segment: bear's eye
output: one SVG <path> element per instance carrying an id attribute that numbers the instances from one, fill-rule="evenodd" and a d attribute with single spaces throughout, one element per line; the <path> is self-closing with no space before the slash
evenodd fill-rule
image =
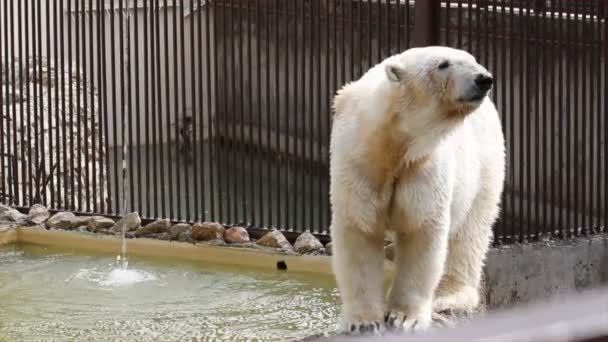
<path id="1" fill-rule="evenodd" d="M 444 61 L 440 64 L 438 65 L 438 69 L 442 70 L 448 68 L 450 65 L 449 61 L 445 60 L 447 61 Z"/>

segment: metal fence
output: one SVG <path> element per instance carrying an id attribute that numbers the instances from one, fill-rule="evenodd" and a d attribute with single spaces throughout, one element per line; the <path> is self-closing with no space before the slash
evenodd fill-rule
<path id="1" fill-rule="evenodd" d="M 330 101 L 337 89 L 386 57 L 417 44 L 441 44 L 464 48 L 472 53 L 495 74 L 497 82 L 493 95 L 501 115 L 508 146 L 508 173 L 501 220 L 496 226 L 497 241 L 525 240 L 549 235 L 566 236 L 596 232 L 605 228 L 608 214 L 606 171 L 607 96 L 606 0 L 562 1 L 461 0 L 457 1 L 357 0 L 171 0 L 0 0 L 0 63 L 2 67 L 0 189 L 3 203 L 26 208 L 37 202 L 54 209 L 87 213 L 118 214 L 124 211 L 137 211 L 144 217 L 189 221 L 208 220 L 258 227 L 327 234 L 330 217 L 328 193 L 328 146 L 331 123 Z M 123 155 L 127 172 L 123 180 Z"/>

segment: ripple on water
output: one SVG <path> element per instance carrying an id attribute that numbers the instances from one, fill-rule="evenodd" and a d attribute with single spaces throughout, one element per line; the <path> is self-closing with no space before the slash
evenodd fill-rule
<path id="1" fill-rule="evenodd" d="M 160 341 L 252 340 L 263 341 L 281 340 L 334 331 L 338 320 L 339 300 L 338 291 L 320 279 L 317 287 L 313 285 L 310 278 L 284 273 L 256 271 L 199 264 L 153 262 L 139 259 L 132 263 L 133 268 L 125 270 L 117 268 L 113 258 L 108 256 L 71 254 L 56 250 L 44 250 L 37 247 L 0 247 L 0 341 L 4 336 L 9 340 L 31 340 Z"/>

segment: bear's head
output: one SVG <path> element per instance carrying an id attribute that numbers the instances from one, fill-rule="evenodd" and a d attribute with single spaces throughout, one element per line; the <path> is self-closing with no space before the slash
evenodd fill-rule
<path id="1" fill-rule="evenodd" d="M 420 113 L 426 116 L 422 121 L 434 121 L 448 119 L 448 121 L 462 119 L 478 107 L 486 97 L 492 88 L 493 78 L 489 71 L 478 63 L 474 57 L 465 51 L 447 47 L 432 46 L 426 47 L 409 49 L 388 59 L 385 64 L 385 71 L 390 84 L 397 89 L 397 93 L 404 113 Z"/>

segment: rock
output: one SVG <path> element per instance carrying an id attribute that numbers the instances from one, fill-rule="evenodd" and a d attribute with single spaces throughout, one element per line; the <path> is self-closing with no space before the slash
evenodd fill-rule
<path id="1" fill-rule="evenodd" d="M 57 222 L 53 228 L 57 229 L 72 230 L 77 228 L 78 227 L 82 226 L 86 226 L 87 222 L 87 218 L 85 217 L 71 216 L 72 217 L 68 216 L 64 218 L 63 218 Z"/>
<path id="2" fill-rule="evenodd" d="M 170 240 L 170 236 L 169 232 L 162 232 L 164 233 L 150 234 L 146 236 L 153 239 L 162 240 L 166 240 L 164 241 Z"/>
<path id="3" fill-rule="evenodd" d="M 323 249 L 323 245 L 315 236 L 308 232 L 306 232 L 299 235 L 295 242 L 294 247 L 295 251 L 302 254 L 313 253 L 311 252 L 319 251 Z"/>
<path id="4" fill-rule="evenodd" d="M 92 232 L 96 232 L 101 229 L 112 228 L 115 224 L 114 220 L 101 216 L 92 216 L 87 220 L 88 222 L 87 224 L 88 230 Z"/>
<path id="5" fill-rule="evenodd" d="M 78 226 L 75 230 L 79 232 L 89 232 L 88 227 L 87 225 L 80 225 L 82 226 Z"/>
<path id="6" fill-rule="evenodd" d="M 4 205 L 0 205 L 0 221 L 7 221 L 11 222 L 22 223 L 26 220 L 27 216 L 27 215 L 21 213 L 17 210 L 10 207 Z"/>
<path id="7" fill-rule="evenodd" d="M 46 224 L 48 228 L 61 228 L 57 226 L 61 223 L 60 222 L 64 221 L 62 224 L 64 227 L 67 223 L 67 221 L 72 221 L 77 220 L 75 215 L 71 212 L 59 212 L 54 215 L 47 220 Z"/>
<path id="8" fill-rule="evenodd" d="M 196 223 L 192 228 L 192 238 L 195 240 L 200 241 L 223 240 L 223 238 L 225 231 L 224 227 L 218 223 L 205 222 L 207 223 Z"/>
<path id="9" fill-rule="evenodd" d="M 333 242 L 329 241 L 331 242 L 328 242 L 325 246 L 325 250 L 327 255 L 332 255 L 333 249 Z"/>
<path id="10" fill-rule="evenodd" d="M 143 227 L 138 228 L 135 233 L 135 236 L 139 237 L 146 236 L 152 234 L 168 233 L 169 229 L 171 226 L 171 222 L 167 219 L 161 219 L 147 225 Z"/>
<path id="11" fill-rule="evenodd" d="M 5 232 L 11 230 L 16 227 L 16 224 L 10 223 L 0 223 L 0 233 L 3 232 Z"/>
<path id="12" fill-rule="evenodd" d="M 45 222 L 50 216 L 49 210 L 44 206 L 39 204 L 34 204 L 30 209 L 30 210 L 27 217 L 28 222 L 35 224 L 41 224 Z"/>
<path id="13" fill-rule="evenodd" d="M 140 225 L 141 223 L 141 219 L 138 213 L 137 212 L 133 212 L 128 214 L 120 219 L 114 226 L 113 231 L 116 232 L 121 232 L 122 230 L 122 226 L 125 225 L 125 231 L 133 231 L 137 229 Z"/>
<path id="14" fill-rule="evenodd" d="M 182 232 L 184 233 L 180 233 L 177 239 L 178 241 L 182 242 L 195 243 L 195 241 L 192 237 L 191 232 Z"/>
<path id="15" fill-rule="evenodd" d="M 98 229 L 96 232 L 96 233 L 106 235 L 115 235 L 115 232 L 110 228 L 111 229 L 105 228 L 107 229 Z"/>
<path id="16" fill-rule="evenodd" d="M 250 242 L 250 238 L 248 233 L 246 229 L 242 227 L 232 227 L 226 230 L 224 234 L 224 240 L 228 243 L 243 243 Z"/>
<path id="17" fill-rule="evenodd" d="M 277 230 L 273 230 L 264 235 L 263 237 L 256 241 L 256 244 L 262 246 L 276 248 L 284 250 L 292 250 L 292 246 L 289 242 L 281 232 Z"/>
<path id="18" fill-rule="evenodd" d="M 180 223 L 173 225 L 169 230 L 169 232 L 171 240 L 178 240 L 180 235 L 183 233 L 191 232 L 192 227 L 188 224 L 184 223 Z M 191 235 L 190 233 L 190 237 L 191 239 Z"/>
<path id="19" fill-rule="evenodd" d="M 213 239 L 215 240 L 203 241 L 204 245 L 205 244 L 213 246 L 225 246 L 226 244 L 226 242 L 222 239 Z"/>
<path id="20" fill-rule="evenodd" d="M 385 254 L 385 258 L 391 261 L 395 260 L 394 259 L 395 245 L 396 244 L 392 243 L 384 247 Z"/>

